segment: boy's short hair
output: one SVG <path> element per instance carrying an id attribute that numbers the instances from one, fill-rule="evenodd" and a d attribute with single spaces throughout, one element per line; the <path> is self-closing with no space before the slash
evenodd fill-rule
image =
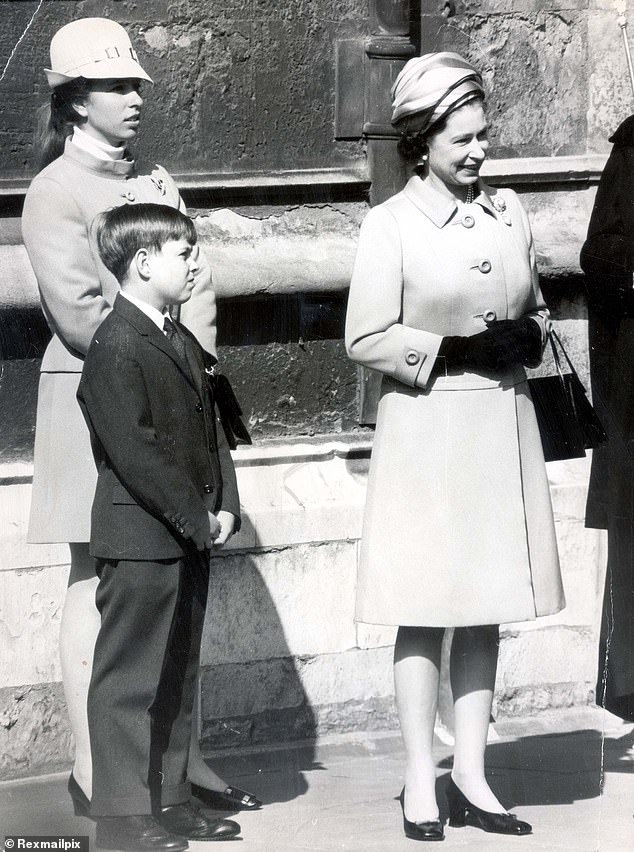
<path id="1" fill-rule="evenodd" d="M 127 275 L 131 263 L 138 250 L 143 249 L 160 252 L 165 242 L 185 239 L 192 245 L 196 244 L 197 234 L 191 219 L 179 210 L 166 205 L 151 203 L 139 203 L 137 204 L 126 204 L 101 213 L 95 218 L 93 226 L 96 230 L 96 238 L 98 250 L 103 263 L 119 282 L 123 281 Z"/>

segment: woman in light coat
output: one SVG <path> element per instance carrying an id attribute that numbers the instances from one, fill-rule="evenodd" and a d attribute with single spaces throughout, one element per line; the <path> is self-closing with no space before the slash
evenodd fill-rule
<path id="1" fill-rule="evenodd" d="M 364 622 L 399 626 L 395 650 L 395 691 L 407 758 L 402 802 L 405 834 L 419 840 L 441 840 L 444 835 L 436 798 L 432 742 L 437 703 L 441 644 L 445 627 L 456 627 L 451 653 L 451 681 L 455 705 L 455 757 L 448 794 L 451 826 L 475 825 L 488 831 L 519 835 L 529 833 L 532 827 L 507 813 L 487 783 L 484 772 L 484 755 L 496 673 L 499 623 L 527 620 L 559 611 L 564 605 L 549 490 L 540 439 L 523 366 L 539 363 L 550 320 L 537 281 L 533 244 L 526 214 L 512 190 L 493 190 L 480 183 L 479 171 L 488 147 L 481 75 L 455 53 L 436 53 L 409 60 L 393 86 L 393 123 L 403 134 L 398 147 L 417 168 L 404 190 L 370 211 L 362 227 L 348 305 L 346 343 L 350 358 L 383 374 L 363 531 L 357 593 L 357 619 Z"/>
<path id="2" fill-rule="evenodd" d="M 33 490 L 28 540 L 38 543 L 70 542 L 71 567 L 61 626 L 60 649 L 64 686 L 75 743 L 75 766 L 68 785 L 79 813 L 88 811 L 91 789 L 91 762 L 86 703 L 99 617 L 94 601 L 97 584 L 94 561 L 89 555 L 90 515 L 96 479 L 88 432 L 76 399 L 84 356 L 95 331 L 110 310 L 119 286 L 100 261 L 90 226 L 96 215 L 116 205 L 141 202 L 162 203 L 185 210 L 174 180 L 161 166 L 138 170 L 126 147 L 137 137 L 143 101 L 140 92 L 141 81 L 152 81 L 139 63 L 125 29 L 113 21 L 99 17 L 76 20 L 58 30 L 51 43 L 51 68 L 45 71 L 52 91 L 50 110 L 43 117 L 39 141 L 41 171 L 33 180 L 26 195 L 22 224 L 24 242 L 38 282 L 42 305 L 52 336 L 41 365 L 36 427 Z M 208 263 L 200 256 L 196 284 L 190 300 L 181 312 L 181 318 L 208 352 L 215 353 L 215 300 Z M 190 779 L 200 785 L 197 792 L 219 806 L 254 807 L 261 803 L 249 794 L 230 788 L 204 764 L 196 738 L 190 753 Z"/>

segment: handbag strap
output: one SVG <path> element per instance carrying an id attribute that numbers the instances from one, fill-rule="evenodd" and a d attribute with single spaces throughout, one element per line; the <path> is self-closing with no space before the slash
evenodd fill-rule
<path id="1" fill-rule="evenodd" d="M 563 382 L 563 374 L 560 357 L 555 345 L 553 338 L 556 338 L 561 347 L 561 342 L 553 328 L 548 332 L 548 338 L 551 348 L 554 362 L 559 379 Z"/>
<path id="2" fill-rule="evenodd" d="M 555 340 L 559 346 L 569 368 L 571 373 L 578 379 L 577 373 L 569 357 L 561 340 L 554 329 L 555 328 L 551 328 L 549 335 L 554 358 L 557 367 L 558 375 L 562 374 L 559 356 L 554 343 Z"/>

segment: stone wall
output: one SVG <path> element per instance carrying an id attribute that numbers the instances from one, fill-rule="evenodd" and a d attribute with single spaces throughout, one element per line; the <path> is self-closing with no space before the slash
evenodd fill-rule
<path id="1" fill-rule="evenodd" d="M 33 169 L 30 118 L 46 94 L 41 68 L 46 62 L 46 43 L 55 28 L 74 17 L 108 14 L 128 27 L 156 86 L 148 91 L 140 156 L 162 161 L 177 177 L 213 265 L 219 301 L 219 351 L 241 399 L 256 445 L 235 453 L 246 519 L 242 533 L 216 564 L 203 655 L 201 736 L 208 749 L 245 746 L 347 730 L 395 726 L 390 665 L 394 632 L 355 625 L 352 616 L 356 562 L 372 430 L 359 426 L 359 386 L 356 368 L 346 359 L 342 339 L 346 292 L 360 222 L 368 208 L 368 189 L 376 178 L 360 138 L 335 139 L 338 88 L 336 42 L 364 45 L 377 7 L 399 7 L 379 0 L 293 0 L 287 4 L 172 0 L 51 0 L 45 3 L 8 1 L 0 4 L 0 70 L 16 47 L 2 82 L 0 192 L 0 405 L 0 619 L 0 776 L 26 774 L 68 764 L 72 746 L 61 689 L 56 647 L 67 572 L 67 549 L 26 545 L 37 371 L 47 334 L 37 307 L 37 292 L 20 239 L 21 196 Z M 614 4 L 592 0 L 538 3 L 531 0 L 441 3 L 411 2 L 411 39 L 426 50 L 446 47 L 466 53 L 484 70 L 492 127 L 492 155 L 484 174 L 491 184 L 513 186 L 521 195 L 533 227 L 543 288 L 573 360 L 587 379 L 586 314 L 578 258 L 610 134 L 630 110 L 631 96 Z M 582 528 L 588 460 L 548 466 L 568 605 L 562 614 L 536 623 L 504 626 L 495 710 L 499 717 L 591 702 L 604 556 L 602 535 Z M 349 94 L 365 98 L 369 92 L 351 76 Z M 443 723 L 452 724 L 444 702 Z"/>

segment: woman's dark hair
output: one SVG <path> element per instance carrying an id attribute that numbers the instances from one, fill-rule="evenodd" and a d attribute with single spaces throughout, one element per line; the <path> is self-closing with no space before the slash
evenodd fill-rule
<path id="1" fill-rule="evenodd" d="M 418 164 L 427 152 L 429 139 L 446 128 L 448 117 L 461 107 L 474 102 L 484 103 L 484 96 L 472 92 L 454 106 L 447 114 L 423 131 L 411 132 L 407 130 L 407 121 L 412 115 L 402 120 L 403 129 L 397 144 L 397 149 L 400 156 L 409 164 Z M 415 114 L 422 117 L 423 123 L 426 123 L 426 117 L 423 112 Z"/>
<path id="2" fill-rule="evenodd" d="M 197 241 L 197 234 L 192 220 L 179 210 L 166 205 L 150 203 L 138 203 L 116 207 L 96 216 L 92 227 L 96 229 L 96 240 L 99 253 L 103 263 L 120 283 L 125 279 L 134 256 L 141 248 L 159 253 L 166 242 L 184 239 L 193 246 Z"/>
<path id="3" fill-rule="evenodd" d="M 91 82 L 83 77 L 78 77 L 55 88 L 51 95 L 50 102 L 43 105 L 38 111 L 34 142 L 38 171 L 42 169 L 63 153 L 66 138 L 71 134 L 74 125 L 82 123 L 86 120 L 75 111 L 74 104 L 86 99 L 91 90 Z"/>

